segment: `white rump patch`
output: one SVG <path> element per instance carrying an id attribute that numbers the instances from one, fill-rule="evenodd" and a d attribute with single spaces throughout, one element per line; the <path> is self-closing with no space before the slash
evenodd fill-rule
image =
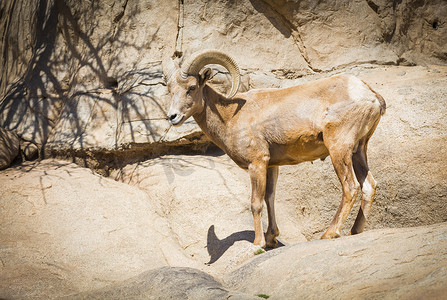
<path id="1" fill-rule="evenodd" d="M 373 188 L 369 181 L 366 179 L 363 184 L 362 186 L 362 190 L 363 194 L 364 194 L 368 197 L 372 194 L 373 190 Z"/>
<path id="2" fill-rule="evenodd" d="M 374 93 L 370 90 L 366 84 L 362 82 L 359 78 L 352 76 L 350 76 L 348 82 L 348 93 L 351 99 L 356 101 L 367 100 L 375 101 L 376 99 Z"/>

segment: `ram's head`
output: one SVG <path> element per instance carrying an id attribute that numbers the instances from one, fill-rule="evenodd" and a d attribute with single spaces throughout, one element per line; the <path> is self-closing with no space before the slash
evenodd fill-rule
<path id="1" fill-rule="evenodd" d="M 181 68 L 171 57 L 163 61 L 163 72 L 172 98 L 167 117 L 172 125 L 179 126 L 191 116 L 202 111 L 204 106 L 203 103 L 203 88 L 208 80 L 212 77 L 212 72 L 210 68 L 204 68 L 205 66 L 213 64 L 220 65 L 227 69 L 232 79 L 232 87 L 226 97 L 231 98 L 236 94 L 240 83 L 240 73 L 239 68 L 235 61 L 225 53 L 215 50 L 206 50 L 193 55 L 183 63 Z"/>

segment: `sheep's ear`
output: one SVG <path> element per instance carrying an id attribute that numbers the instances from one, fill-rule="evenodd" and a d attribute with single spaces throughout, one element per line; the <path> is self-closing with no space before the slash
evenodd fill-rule
<path id="1" fill-rule="evenodd" d="M 210 68 L 206 68 L 199 76 L 199 84 L 202 85 L 206 83 L 212 76 L 212 70 Z"/>

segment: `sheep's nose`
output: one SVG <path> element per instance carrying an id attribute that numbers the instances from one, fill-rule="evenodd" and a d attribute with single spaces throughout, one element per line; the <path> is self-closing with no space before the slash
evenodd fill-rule
<path id="1" fill-rule="evenodd" d="M 177 116 L 177 114 L 175 113 L 167 116 L 168 120 L 172 122 Z"/>
<path id="2" fill-rule="evenodd" d="M 175 112 L 169 113 L 167 117 L 169 121 L 172 125 L 176 126 L 181 124 L 184 118 L 184 115 L 180 114 L 182 113 L 177 112 L 173 111 Z"/>

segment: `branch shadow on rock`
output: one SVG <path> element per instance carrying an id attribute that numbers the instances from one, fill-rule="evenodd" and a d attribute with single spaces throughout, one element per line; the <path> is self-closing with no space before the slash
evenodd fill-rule
<path id="1" fill-rule="evenodd" d="M 14 18 L 16 26 L 7 26 L 3 35 L 8 37 L 0 52 L 0 64 L 3 68 L 0 72 L 0 126 L 16 132 L 22 139 L 39 145 L 40 157 L 58 156 L 88 166 L 92 160 L 102 160 L 101 165 L 114 165 L 119 159 L 103 157 L 101 149 L 118 150 L 123 144 L 151 142 L 162 143 L 163 128 L 168 126 L 160 116 L 166 116 L 164 98 L 154 91 L 163 89 L 164 84 L 161 71 L 161 60 L 141 61 L 140 57 L 133 59 L 126 54 L 131 50 L 140 53 L 152 47 L 162 25 L 156 28 L 149 40 L 142 42 L 128 37 L 129 28 L 137 27 L 137 19 L 133 17 L 141 12 L 141 5 L 127 6 L 127 1 L 122 1 L 122 9 L 112 21 L 104 17 L 110 10 L 99 2 L 73 4 L 62 0 L 38 0 L 28 9 L 29 1 L 15 2 L 7 7 L 8 23 Z M 22 10 L 33 15 L 30 24 L 16 21 Z M 12 41 L 25 40 L 21 51 L 17 53 Z M 107 142 L 95 133 L 107 129 Z M 27 33 L 29 40 L 24 38 Z M 0 5 L 2 10 L 6 5 Z M 100 150 L 89 151 L 93 148 Z"/>

